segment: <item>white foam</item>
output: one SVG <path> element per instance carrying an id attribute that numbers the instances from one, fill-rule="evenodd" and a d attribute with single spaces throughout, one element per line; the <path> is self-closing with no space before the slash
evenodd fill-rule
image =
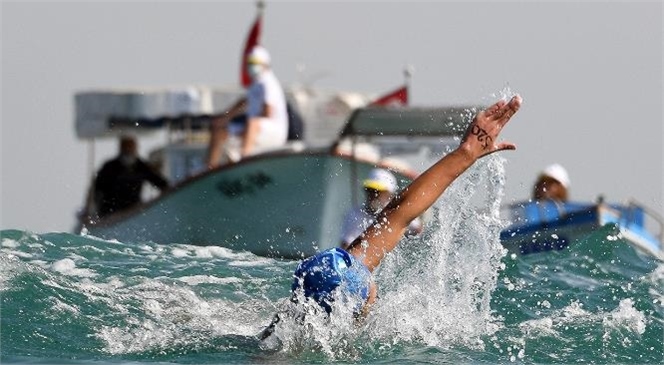
<path id="1" fill-rule="evenodd" d="M 27 246 L 32 249 L 40 249 L 44 247 L 42 244 L 38 243 L 31 243 L 27 244 Z"/>
<path id="2" fill-rule="evenodd" d="M 26 258 L 33 258 L 33 255 L 29 253 L 21 251 L 5 249 L 2 250 L 8 254 L 8 255 L 12 255 L 17 257 Z"/>
<path id="3" fill-rule="evenodd" d="M 138 247 L 145 253 L 149 252 L 150 253 L 154 252 L 155 250 L 154 248 L 148 245 L 144 244 L 143 244 Z"/>
<path id="4" fill-rule="evenodd" d="M 531 338 L 541 337 L 546 336 L 555 336 L 559 333 L 553 328 L 554 323 L 552 318 L 548 317 L 534 320 L 529 320 L 519 324 L 519 329 L 526 335 Z"/>
<path id="5" fill-rule="evenodd" d="M 67 312 L 76 315 L 80 314 L 80 309 L 76 306 L 65 303 L 60 300 L 56 298 L 52 298 L 55 302 L 55 303 L 52 308 L 57 311 L 63 312 Z"/>
<path id="6" fill-rule="evenodd" d="M 646 277 L 645 276 L 645 280 L 652 284 L 649 289 L 649 294 L 653 299 L 653 303 L 660 306 L 664 309 L 664 263 L 660 263 L 656 269 Z"/>
<path id="7" fill-rule="evenodd" d="M 3 238 L 2 241 L 2 247 L 12 248 L 16 248 L 20 246 L 20 244 L 18 241 L 11 239 L 7 238 Z"/>
<path id="8" fill-rule="evenodd" d="M 116 301 L 131 303 L 133 310 L 125 313 L 125 320 L 123 324 L 115 326 L 103 326 L 97 329 L 97 337 L 106 344 L 105 351 L 112 354 L 140 353 L 151 350 L 177 347 L 183 345 L 189 346 L 204 341 L 208 341 L 210 337 L 229 335 L 254 335 L 262 327 L 259 307 L 265 303 L 258 304 L 253 300 L 238 303 L 222 300 L 204 300 L 188 287 L 164 283 L 158 279 L 147 279 L 139 285 L 120 289 L 113 292 Z M 135 302 L 141 303 L 140 308 L 136 308 Z"/>
<path id="9" fill-rule="evenodd" d="M 125 286 L 125 283 L 116 276 L 113 276 L 108 279 L 107 285 L 112 288 L 115 289 L 120 288 Z"/>
<path id="10" fill-rule="evenodd" d="M 25 264 L 14 256 L 15 255 L 4 254 L 4 251 L 0 256 L 0 292 L 4 291 L 4 290 L 9 288 L 8 283 L 16 276 L 21 272 L 24 265 Z"/>
<path id="11" fill-rule="evenodd" d="M 182 248 L 172 248 L 171 250 L 171 254 L 175 257 L 181 258 L 182 257 L 188 257 L 189 255 L 189 251 L 181 249 Z"/>
<path id="12" fill-rule="evenodd" d="M 243 252 L 245 251 L 238 252 L 224 247 L 214 246 L 207 246 L 207 248 L 214 257 L 232 259 L 240 259 L 242 258 L 249 259 L 257 256 L 249 252 Z"/>
<path id="13" fill-rule="evenodd" d="M 104 249 L 103 249 L 90 245 L 80 245 L 82 246 L 78 246 L 75 248 L 66 248 L 68 249 L 72 249 L 76 251 L 83 251 L 81 250 L 89 251 L 87 250 L 99 253 L 103 253 L 108 252 Z"/>
<path id="14" fill-rule="evenodd" d="M 246 251 L 235 251 L 226 247 L 212 246 L 204 246 L 177 244 L 176 246 L 169 246 L 171 255 L 178 258 L 189 257 L 193 257 L 199 259 L 212 259 L 217 258 L 231 260 L 233 260 L 227 264 L 230 266 L 245 267 L 262 266 L 266 266 L 274 264 L 274 260 L 267 258 L 258 256 Z M 161 248 L 157 248 L 155 252 L 161 252 Z"/>
<path id="15" fill-rule="evenodd" d="M 203 246 L 195 248 L 195 256 L 202 258 L 214 258 L 212 257 L 226 258 L 231 257 L 232 251 L 228 249 L 215 246 Z"/>
<path id="16" fill-rule="evenodd" d="M 274 261 L 270 259 L 265 258 L 259 259 L 257 258 L 251 261 L 232 261 L 228 263 L 229 266 L 242 267 L 248 267 L 265 266 L 272 265 Z"/>
<path id="17" fill-rule="evenodd" d="M 664 263 L 660 263 L 654 271 L 649 275 L 649 279 L 654 283 L 660 283 L 664 284 Z"/>
<path id="18" fill-rule="evenodd" d="M 59 260 L 55 262 L 51 265 L 53 270 L 62 273 L 67 272 L 72 270 L 76 268 L 75 262 L 71 259 L 67 258 L 65 259 Z"/>
<path id="19" fill-rule="evenodd" d="M 83 256 L 79 255 L 75 253 L 71 253 L 67 256 L 75 262 L 80 261 L 89 261 Z"/>
<path id="20" fill-rule="evenodd" d="M 87 228 L 80 233 L 81 238 L 82 237 L 86 237 L 84 238 L 89 239 L 96 241 L 108 243 L 117 244 L 122 244 L 122 242 L 121 242 L 116 239 L 111 239 L 109 240 L 105 239 L 92 235 L 88 233 Z"/>
<path id="21" fill-rule="evenodd" d="M 32 264 L 38 266 L 44 269 L 47 269 L 49 266 L 48 262 L 47 262 L 43 260 L 33 260 L 29 262 Z"/>
<path id="22" fill-rule="evenodd" d="M 572 301 L 568 306 L 556 311 L 549 317 L 533 320 L 525 321 L 519 325 L 520 330 L 527 336 L 533 338 L 545 336 L 558 337 L 561 330 L 567 330 L 571 327 L 578 327 L 584 325 L 595 325 L 601 322 L 605 332 L 603 336 L 604 340 L 609 339 L 612 333 L 627 330 L 636 334 L 641 335 L 646 331 L 647 320 L 644 314 L 633 307 L 634 302 L 630 299 L 622 299 L 615 310 L 609 313 L 592 313 L 583 309 L 583 304 L 578 301 Z M 623 337 L 627 342 L 629 339 L 623 335 Z"/>
<path id="23" fill-rule="evenodd" d="M 190 285 L 194 285 L 205 284 L 209 283 L 212 284 L 227 284 L 242 283 L 243 281 L 242 279 L 235 277 L 226 277 L 222 278 L 209 275 L 195 275 L 191 276 L 180 277 L 176 279 L 183 282 L 184 282 Z"/>
<path id="24" fill-rule="evenodd" d="M 202 246 L 192 245 L 178 244 L 176 248 L 177 250 L 186 251 L 188 256 L 192 255 L 198 258 L 216 258 L 242 260 L 251 260 L 259 257 L 252 253 L 244 251 L 235 251 L 226 247 L 214 246 Z"/>
<path id="25" fill-rule="evenodd" d="M 577 319 L 581 317 L 586 317 L 590 316 L 590 313 L 583 309 L 583 304 L 578 301 L 572 301 L 569 306 L 567 306 L 562 310 L 562 314 L 566 319 L 573 320 Z"/>
<path id="26" fill-rule="evenodd" d="M 90 269 L 85 269 L 77 268 L 74 260 L 69 258 L 65 258 L 54 262 L 51 266 L 51 269 L 64 275 L 82 277 L 94 277 L 98 275 L 97 273 Z"/>
<path id="27" fill-rule="evenodd" d="M 644 314 L 638 310 L 634 308 L 632 299 L 628 298 L 620 301 L 619 306 L 603 319 L 603 325 L 608 330 L 623 329 L 623 328 L 640 335 L 645 332 L 647 320 Z"/>

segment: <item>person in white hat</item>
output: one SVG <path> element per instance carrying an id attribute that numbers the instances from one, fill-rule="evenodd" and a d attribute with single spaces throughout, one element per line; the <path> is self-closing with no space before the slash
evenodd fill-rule
<path id="1" fill-rule="evenodd" d="M 288 134 L 288 118 L 286 100 L 282 87 L 270 67 L 271 58 L 267 50 L 261 46 L 255 46 L 247 58 L 247 68 L 252 80 L 246 96 L 225 112 L 218 115 L 213 121 L 210 127 L 211 131 L 210 145 L 208 151 L 207 163 L 209 168 L 217 167 L 221 161 L 223 146 L 230 134 L 241 138 L 240 156 L 235 156 L 230 159 L 237 159 L 270 149 L 281 147 L 286 143 Z M 246 114 L 246 119 L 238 117 Z"/>
<path id="2" fill-rule="evenodd" d="M 539 175 L 537 180 L 534 185 L 533 192 L 533 199 L 537 201 L 546 200 L 550 200 L 562 202 L 566 202 L 568 199 L 568 192 L 570 185 L 570 179 L 566 169 L 561 165 L 556 163 L 546 167 Z"/>
<path id="3" fill-rule="evenodd" d="M 365 200 L 363 204 L 355 207 L 348 211 L 343 222 L 340 247 L 345 248 L 364 232 L 366 228 L 373 224 L 377 216 L 390 201 L 398 189 L 397 180 L 393 174 L 386 169 L 376 168 L 371 171 L 368 177 L 363 183 L 365 194 Z M 422 229 L 421 219 L 417 218 L 410 223 L 408 228 L 407 235 L 412 235 L 420 233 Z"/>

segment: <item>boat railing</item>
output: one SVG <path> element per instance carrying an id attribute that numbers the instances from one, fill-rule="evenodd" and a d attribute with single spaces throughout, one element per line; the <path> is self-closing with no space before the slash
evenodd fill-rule
<path id="1" fill-rule="evenodd" d="M 510 224 L 515 225 L 548 224 L 559 220 L 568 218 L 569 216 L 583 211 L 587 211 L 594 208 L 594 204 L 575 202 L 561 202 L 553 200 L 543 200 L 539 201 L 529 200 L 508 204 L 501 206 L 501 216 L 506 217 Z"/>
<path id="2" fill-rule="evenodd" d="M 632 208 L 627 210 L 628 214 L 634 215 L 639 210 L 644 213 L 645 217 L 649 218 L 649 221 L 657 226 L 657 231 L 654 233 L 658 240 L 660 250 L 664 250 L 664 218 L 659 213 L 652 209 L 640 203 L 634 199 L 630 199 L 627 203 L 627 207 Z M 628 221 L 633 221 L 635 217 L 631 216 L 627 216 Z M 642 224 L 645 229 L 647 223 L 644 218 Z"/>

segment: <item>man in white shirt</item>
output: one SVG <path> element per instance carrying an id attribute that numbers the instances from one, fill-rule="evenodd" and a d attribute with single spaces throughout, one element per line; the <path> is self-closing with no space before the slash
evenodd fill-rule
<path id="1" fill-rule="evenodd" d="M 242 142 L 240 153 L 241 157 L 247 156 L 282 146 L 286 143 L 288 132 L 288 116 L 285 95 L 279 82 L 270 67 L 270 56 L 267 50 L 260 46 L 256 46 L 251 52 L 247 60 L 248 71 L 252 78 L 252 83 L 248 90 L 246 98 L 239 101 L 227 111 L 214 119 L 211 125 L 211 135 L 208 153 L 208 167 L 213 168 L 219 165 L 223 145 L 231 134 L 241 137 Z M 235 118 L 246 113 L 246 121 Z"/>
<path id="2" fill-rule="evenodd" d="M 375 218 L 390 201 L 398 188 L 397 181 L 394 175 L 387 170 L 376 168 L 371 171 L 368 178 L 363 182 L 366 198 L 365 202 L 361 205 L 353 208 L 347 213 L 343 222 L 340 247 L 345 249 L 371 225 L 375 222 Z M 407 235 L 412 235 L 420 233 L 422 229 L 422 224 L 421 219 L 417 218 L 412 221 L 408 227 Z"/>

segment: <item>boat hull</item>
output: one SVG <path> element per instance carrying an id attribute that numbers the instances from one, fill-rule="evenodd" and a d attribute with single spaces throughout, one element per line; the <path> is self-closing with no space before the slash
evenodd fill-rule
<path id="1" fill-rule="evenodd" d="M 646 230 L 639 215 L 638 208 L 617 206 L 613 207 L 604 204 L 588 205 L 582 206 L 577 204 L 564 206 L 560 204 L 536 202 L 529 202 L 515 205 L 512 209 L 519 212 L 512 220 L 517 222 L 501 232 L 501 243 L 511 252 L 524 255 L 549 251 L 562 250 L 587 237 L 591 234 L 608 225 L 615 225 L 616 231 L 622 239 L 640 252 L 664 261 L 664 253 L 661 242 L 652 234 Z M 619 239 L 610 236 L 609 239 Z"/>
<path id="2" fill-rule="evenodd" d="M 112 216 L 100 222 L 86 225 L 89 234 L 107 239 L 136 242 L 145 241 L 202 245 L 215 245 L 253 252 L 258 255 L 296 259 L 307 256 L 324 249 L 337 246 L 340 241 L 340 229 L 345 212 L 362 199 L 361 180 L 376 165 L 326 153 L 294 153 L 255 157 L 204 174 L 184 183 L 150 203 L 129 211 Z M 410 181 L 403 175 L 397 174 L 401 187 Z"/>

